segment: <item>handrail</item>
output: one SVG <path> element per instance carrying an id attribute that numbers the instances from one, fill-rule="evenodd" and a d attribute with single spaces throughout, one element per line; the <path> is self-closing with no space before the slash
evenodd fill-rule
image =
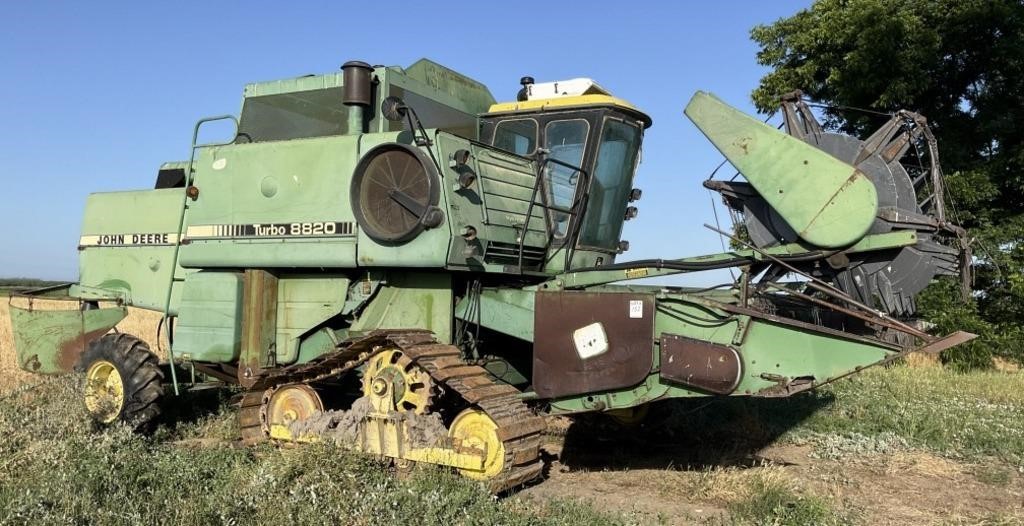
<path id="1" fill-rule="evenodd" d="M 230 120 L 234 123 L 237 137 L 239 123 L 236 117 L 232 115 L 220 115 L 199 119 L 194 126 L 190 150 L 189 163 L 182 195 L 182 202 L 179 214 L 178 223 L 177 241 L 174 246 L 171 268 L 161 323 L 168 331 L 168 356 L 175 395 L 179 395 L 179 390 L 174 359 L 173 338 L 171 331 L 169 310 L 178 263 L 180 248 L 183 239 L 182 235 L 190 188 L 193 181 L 195 156 L 197 149 L 207 147 L 226 146 L 235 142 L 211 143 L 197 144 L 199 131 L 203 124 L 217 121 Z M 157 345 L 161 345 L 158 340 Z"/>
<path id="2" fill-rule="evenodd" d="M 517 271 L 521 274 L 523 270 L 523 257 L 526 236 L 529 231 L 529 225 L 532 219 L 532 212 L 536 202 L 537 194 L 542 184 L 546 184 L 544 171 L 548 164 L 552 162 L 578 172 L 584 180 L 582 188 L 587 189 L 589 185 L 589 173 L 581 168 L 547 156 L 548 150 L 538 147 L 537 152 L 542 161 L 538 165 L 536 177 L 529 204 L 526 211 L 523 230 L 519 237 L 517 261 Z M 547 210 L 553 209 L 563 211 L 562 209 L 553 207 L 547 203 L 547 192 L 541 195 L 545 202 L 541 206 Z M 563 212 L 574 217 L 578 214 L 573 209 L 581 202 L 577 200 L 570 209 Z M 545 251 L 552 245 L 551 240 L 554 236 L 553 226 L 548 237 L 548 242 Z M 575 242 L 572 238 L 576 230 L 565 239 L 570 243 L 570 251 Z M 577 180 L 575 195 L 578 195 L 580 186 Z"/>

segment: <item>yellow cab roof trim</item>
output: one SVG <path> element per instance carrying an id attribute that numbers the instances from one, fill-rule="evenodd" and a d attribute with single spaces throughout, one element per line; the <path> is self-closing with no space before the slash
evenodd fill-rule
<path id="1" fill-rule="evenodd" d="M 600 94 L 590 94 L 586 95 L 569 96 L 492 104 L 489 109 L 488 114 L 531 112 L 593 106 L 611 106 L 626 110 L 639 115 L 644 123 L 645 128 L 651 125 L 651 118 L 628 102 L 612 96 Z"/>

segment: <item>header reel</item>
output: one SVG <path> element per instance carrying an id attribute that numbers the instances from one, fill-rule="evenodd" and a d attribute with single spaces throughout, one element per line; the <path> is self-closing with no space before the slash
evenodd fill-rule
<path id="1" fill-rule="evenodd" d="M 970 253 L 965 231 L 948 219 L 944 201 L 944 188 L 936 141 L 924 117 L 912 112 L 902 110 L 892 115 L 891 119 L 864 141 L 838 132 L 825 131 L 815 118 L 800 91 L 783 96 L 781 108 L 786 133 L 805 142 L 854 167 L 874 184 L 877 196 L 877 214 L 867 233 L 879 234 L 897 230 L 914 230 L 917 235 L 917 244 L 903 248 L 848 255 L 839 250 L 826 259 L 827 264 L 814 264 L 805 269 L 814 276 L 830 282 L 855 299 L 890 315 L 909 318 L 916 310 L 914 299 L 936 276 L 961 274 L 966 292 L 969 278 Z M 751 184 L 743 182 L 707 180 L 705 186 L 721 193 L 730 209 L 739 215 L 737 219 L 745 228 L 753 245 L 763 248 L 799 241 L 799 235 Z"/>

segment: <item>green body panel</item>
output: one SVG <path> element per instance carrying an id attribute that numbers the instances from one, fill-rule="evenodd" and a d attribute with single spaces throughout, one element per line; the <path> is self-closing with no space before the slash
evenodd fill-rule
<path id="1" fill-rule="evenodd" d="M 243 281 L 241 273 L 201 271 L 191 274 L 185 281 L 180 313 L 175 329 L 174 352 L 184 359 L 205 362 L 230 363 L 239 359 L 241 348 L 243 313 Z M 280 364 L 295 363 L 299 358 L 303 335 L 342 311 L 346 299 L 349 280 L 343 277 L 291 276 L 277 280 L 276 324 L 272 327 L 276 362 Z M 317 344 L 315 340 L 305 351 L 311 358 L 333 348 Z"/>
<path id="2" fill-rule="evenodd" d="M 297 363 L 306 363 L 313 359 L 336 349 L 338 344 L 343 340 L 344 333 L 341 338 L 335 331 L 327 328 L 322 328 L 300 339 L 297 361 Z"/>
<path id="3" fill-rule="evenodd" d="M 242 293 L 243 285 L 242 274 L 235 272 L 220 272 L 203 271 L 190 274 L 185 280 L 178 318 L 174 328 L 173 352 L 185 360 L 225 363 L 238 359 L 240 353 L 242 318 Z"/>
<path id="4" fill-rule="evenodd" d="M 461 188 L 458 183 L 458 172 L 452 167 L 443 165 L 444 177 L 442 189 L 448 204 L 448 222 L 454 234 L 447 259 L 448 267 L 498 272 L 503 272 L 505 265 L 516 263 L 511 257 L 502 257 L 518 245 L 518 237 L 525 220 L 536 178 L 536 165 L 531 160 L 487 147 L 448 133 L 437 133 L 436 143 L 440 159 L 446 159 L 459 150 L 468 150 L 471 155 L 468 165 L 477 176 L 476 182 L 467 188 Z M 530 227 L 524 244 L 527 249 L 543 250 L 546 244 L 546 223 L 542 206 L 535 205 L 531 213 Z M 476 231 L 475 239 L 467 240 L 460 234 L 470 228 Z"/>
<path id="5" fill-rule="evenodd" d="M 174 245 L 177 241 L 177 218 L 181 203 L 181 189 L 163 189 L 159 190 L 100 193 L 88 195 L 81 232 L 79 263 L 80 273 L 79 285 L 115 292 L 128 304 L 148 309 L 163 310 L 167 288 L 171 282 L 171 272 L 176 269 L 176 275 L 180 280 L 186 272 L 173 264 Z"/>
<path id="6" fill-rule="evenodd" d="M 278 282 L 276 362 L 280 364 L 289 364 L 297 361 L 300 354 L 300 336 L 342 311 L 345 302 L 350 281 L 346 278 L 308 276 L 282 278 Z M 318 345 L 314 342 L 305 350 L 306 354 L 314 353 Z"/>
<path id="7" fill-rule="evenodd" d="M 127 308 L 122 306 L 82 310 L 77 302 L 73 303 L 74 310 L 36 310 L 27 299 L 11 300 L 10 312 L 17 362 L 22 369 L 42 374 L 59 374 L 71 372 L 88 343 L 106 333 L 127 315 Z M 28 305 L 16 305 L 14 301 L 25 301 Z"/>
<path id="8" fill-rule="evenodd" d="M 444 105 L 472 116 L 485 112 L 496 102 L 488 88 L 481 83 L 435 62 L 425 59 L 421 59 L 403 70 L 396 68 L 388 68 L 387 80 L 393 84 L 431 97 Z M 402 75 L 396 74 L 400 70 Z"/>
<path id="9" fill-rule="evenodd" d="M 379 243 L 371 238 L 360 228 L 358 234 L 358 265 L 362 267 L 426 267 L 443 268 L 446 262 L 452 235 L 450 222 L 446 215 L 444 222 L 436 228 L 426 229 L 413 239 L 405 243 L 386 245 Z M 381 134 L 367 134 L 360 138 L 360 155 L 381 144 L 396 143 L 409 144 L 412 140 L 411 134 L 403 132 Z M 350 209 L 348 176 L 342 185 L 346 194 L 342 206 Z M 446 195 L 442 190 L 438 207 L 447 211 Z M 357 157 L 353 162 L 352 167 L 344 174 L 352 174 Z M 441 185 L 448 184 L 442 173 Z M 435 151 L 435 156 L 442 160 L 441 154 Z M 428 130 L 428 134 L 433 135 L 437 130 Z"/>
<path id="10" fill-rule="evenodd" d="M 339 173 L 351 173 L 357 160 L 358 136 L 331 137 L 203 148 L 196 160 L 194 185 L 200 190 L 198 198 L 190 203 L 186 216 L 185 236 L 189 242 L 181 247 L 180 262 L 184 267 L 295 267 L 300 266 L 355 267 L 356 241 L 352 235 L 320 238 L 283 239 L 279 237 L 262 237 L 244 238 L 223 233 L 223 226 L 334 222 L 353 223 L 354 218 L 348 205 L 348 186 L 339 182 Z"/>
<path id="11" fill-rule="evenodd" d="M 517 255 L 521 232 L 526 232 L 523 244 L 526 255 L 523 262 L 524 267 L 550 276 L 566 269 L 565 250 L 556 246 L 549 246 L 548 223 L 542 196 L 533 194 L 537 170 L 536 161 L 493 148 L 448 133 L 438 132 L 435 138 L 438 159 L 449 159 L 456 151 L 465 150 L 471 152 L 468 165 L 477 176 L 476 182 L 468 188 L 461 188 L 458 183 L 458 171 L 442 163 L 444 177 L 442 186 L 448 206 L 448 223 L 453 234 L 448 257 L 448 269 L 509 273 L 518 263 Z M 615 261 L 612 253 L 578 250 L 573 253 L 573 268 L 594 266 L 600 260 L 605 264 Z M 467 240 L 461 235 L 469 227 L 476 231 L 475 239 Z M 527 226 L 527 211 L 531 218 Z"/>
<path id="12" fill-rule="evenodd" d="M 453 298 L 450 274 L 442 273 L 405 272 L 388 274 L 386 282 L 355 322 L 349 327 L 352 332 L 369 331 L 382 328 L 395 329 L 420 328 L 432 330 L 439 341 L 450 343 L 452 338 Z"/>
<path id="13" fill-rule="evenodd" d="M 526 341 L 533 341 L 534 329 L 534 291 L 514 288 L 503 288 L 499 289 L 483 289 L 479 296 L 479 313 L 470 313 L 471 306 L 469 301 L 465 298 L 456 305 L 455 318 L 472 323 L 479 323 L 483 326 L 501 333 Z"/>
<path id="14" fill-rule="evenodd" d="M 788 135 L 733 108 L 708 93 L 697 92 L 686 108 L 685 113 L 730 162 L 757 190 L 802 239 L 820 247 L 833 248 L 850 245 L 865 235 L 874 221 L 878 206 L 876 190 L 872 182 L 856 168 L 795 137 Z"/>

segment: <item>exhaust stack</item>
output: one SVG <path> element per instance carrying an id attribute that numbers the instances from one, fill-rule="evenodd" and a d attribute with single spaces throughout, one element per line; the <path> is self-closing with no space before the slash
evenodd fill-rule
<path id="1" fill-rule="evenodd" d="M 348 118 L 348 128 L 349 134 L 366 133 L 366 125 L 365 110 L 371 105 L 373 96 L 372 82 L 373 68 L 368 63 L 360 61 L 348 61 L 342 66 L 343 76 L 343 103 L 349 107 Z"/>

